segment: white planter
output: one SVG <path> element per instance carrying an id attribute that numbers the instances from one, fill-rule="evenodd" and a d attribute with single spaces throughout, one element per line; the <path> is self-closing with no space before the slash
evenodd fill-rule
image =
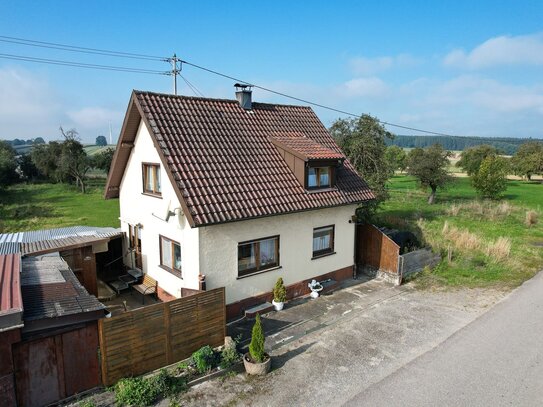
<path id="1" fill-rule="evenodd" d="M 272 300 L 272 305 L 273 305 L 275 310 L 277 311 L 281 311 L 282 310 L 284 306 L 284 302 L 275 302 L 275 300 Z"/>
<path id="2" fill-rule="evenodd" d="M 319 292 L 317 291 L 312 291 L 310 295 L 310 297 L 314 299 L 319 297 Z"/>

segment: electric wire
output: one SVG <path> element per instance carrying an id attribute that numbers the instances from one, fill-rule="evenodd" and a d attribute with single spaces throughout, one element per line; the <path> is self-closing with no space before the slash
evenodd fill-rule
<path id="1" fill-rule="evenodd" d="M 202 92 L 199 91 L 196 87 L 196 86 L 191 83 L 187 78 L 180 74 L 179 75 L 184 81 L 187 85 L 193 92 L 196 96 L 205 97 Z"/>
<path id="2" fill-rule="evenodd" d="M 125 52 L 83 47 L 64 44 L 41 41 L 32 40 L 14 37 L 0 35 L 0 41 L 3 42 L 38 47 L 53 49 L 57 49 L 66 51 L 101 55 L 137 59 L 161 61 L 166 61 L 170 58 Z"/>
<path id="3" fill-rule="evenodd" d="M 4 59 L 17 60 L 47 64 L 93 69 L 115 71 L 148 74 L 166 75 L 169 73 L 163 71 L 126 67 L 105 65 L 81 63 L 82 62 L 67 61 L 52 59 L 40 58 L 17 55 L 0 53 L 0 58 Z"/>

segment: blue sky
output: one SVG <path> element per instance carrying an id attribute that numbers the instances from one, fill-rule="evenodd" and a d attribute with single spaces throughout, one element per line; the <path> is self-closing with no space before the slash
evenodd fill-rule
<path id="1" fill-rule="evenodd" d="M 162 56 L 177 55 L 189 61 L 260 85 L 354 113 L 370 113 L 385 121 L 450 134 L 473 136 L 543 137 L 543 1 L 411 1 L 351 2 L 339 1 L 291 2 L 121 1 L 0 1 L 0 35 L 50 42 Z M 171 93 L 171 77 L 52 66 L 0 58 L 0 138 L 58 138 L 58 127 L 76 128 L 85 142 L 93 141 L 98 134 L 108 135 L 109 121 L 117 137 L 132 88 Z M 161 70 L 170 69 L 166 63 L 80 54 L 0 42 L 0 53 L 80 62 Z M 183 74 L 206 97 L 234 98 L 232 82 L 184 65 Z M 297 102 L 256 90 L 253 98 L 258 101 L 293 104 Z M 315 108 L 327 127 L 340 114 Z M 180 94 L 194 94 L 180 79 Z M 396 134 L 417 134 L 391 127 Z"/>

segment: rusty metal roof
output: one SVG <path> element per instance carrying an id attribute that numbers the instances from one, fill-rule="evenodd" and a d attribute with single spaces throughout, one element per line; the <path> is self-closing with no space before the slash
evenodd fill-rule
<path id="1" fill-rule="evenodd" d="M 106 186 L 105 197 L 110 198 L 118 196 L 119 188 L 141 118 L 147 127 L 186 216 L 193 227 L 358 203 L 375 198 L 372 192 L 347 159 L 336 171 L 336 188 L 320 192 L 308 193 L 273 144 L 271 138 L 295 133 L 298 138 L 307 139 L 303 148 L 306 155 L 343 157 L 342 151 L 310 107 L 254 103 L 250 111 L 245 110 L 234 100 L 198 98 L 134 91 L 131 98 Z"/>
<path id="2" fill-rule="evenodd" d="M 68 237 L 64 238 L 40 241 L 25 243 L 21 243 L 21 251 L 23 255 L 36 255 L 60 251 L 74 249 L 80 247 L 87 246 L 91 244 L 110 240 L 108 237 L 90 236 L 77 236 L 75 237 Z"/>
<path id="3" fill-rule="evenodd" d="M 0 331 L 16 328 L 22 326 L 23 303 L 22 299 L 20 279 L 21 263 L 21 258 L 19 253 L 0 255 Z"/>

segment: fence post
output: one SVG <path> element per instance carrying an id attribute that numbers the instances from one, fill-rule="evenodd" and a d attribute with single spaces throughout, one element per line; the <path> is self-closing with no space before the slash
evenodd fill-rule
<path id="1" fill-rule="evenodd" d="M 166 359 L 168 364 L 174 363 L 172 356 L 171 335 L 171 326 L 170 307 L 168 302 L 163 303 L 164 309 L 164 322 L 166 342 Z"/>

